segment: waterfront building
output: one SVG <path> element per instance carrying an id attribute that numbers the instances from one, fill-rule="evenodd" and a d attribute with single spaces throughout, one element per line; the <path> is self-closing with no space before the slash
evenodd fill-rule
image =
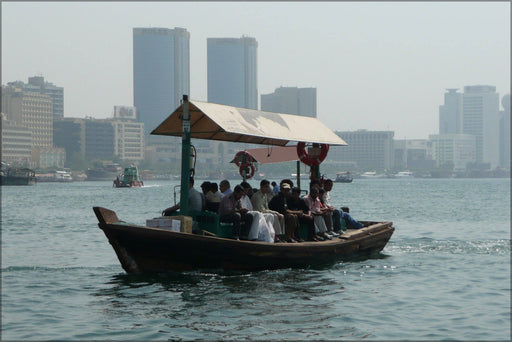
<path id="1" fill-rule="evenodd" d="M 144 124 L 127 118 L 122 119 L 118 118 L 101 119 L 87 118 L 65 118 L 55 121 L 54 126 L 55 146 L 65 149 L 67 156 L 70 157 L 75 154 L 90 161 L 95 160 L 111 160 L 115 157 L 129 161 L 139 161 L 144 159 Z"/>
<path id="2" fill-rule="evenodd" d="M 477 150 L 477 141 L 476 136 L 468 134 L 444 134 L 440 135 L 430 135 L 429 138 L 432 144 L 432 154 L 438 168 L 450 162 L 453 163 L 454 171 L 466 171 L 467 164 L 476 162 Z"/>
<path id="3" fill-rule="evenodd" d="M 190 33 L 184 28 L 177 27 L 173 29 L 163 28 L 133 28 L 133 80 L 134 102 L 138 115 L 138 120 L 144 123 L 145 131 L 147 135 L 175 110 L 180 104 L 183 94 L 190 95 L 190 56 L 189 47 Z"/>
<path id="4" fill-rule="evenodd" d="M 11 164 L 25 165 L 29 167 L 36 166 L 32 162 L 32 133 L 26 126 L 7 119 L 4 113 L 0 113 L 1 120 L 0 124 L 1 144 L 1 157 L 2 161 Z"/>
<path id="5" fill-rule="evenodd" d="M 64 88 L 57 86 L 52 83 L 45 81 L 44 77 L 40 76 L 34 76 L 28 78 L 28 84 L 21 81 L 8 82 L 8 85 L 18 88 L 26 92 L 32 92 L 41 94 L 48 95 L 52 102 L 52 110 L 53 118 L 62 118 L 64 115 Z"/>
<path id="6" fill-rule="evenodd" d="M 66 155 L 69 160 L 75 154 L 85 159 L 85 119 L 81 118 L 63 118 L 54 120 L 53 132 L 54 140 L 54 146 L 62 148 L 66 151 Z"/>
<path id="7" fill-rule="evenodd" d="M 401 140 L 393 140 L 394 152 L 394 169 L 398 171 L 409 170 L 427 170 L 432 168 L 436 165 L 432 155 L 432 148 L 431 141 L 424 139 L 405 139 Z"/>
<path id="8" fill-rule="evenodd" d="M 335 162 L 351 163 L 355 163 L 358 170 L 365 171 L 378 171 L 391 170 L 394 164 L 393 151 L 393 141 L 394 131 L 378 131 L 359 130 L 355 131 L 350 131 L 334 132 L 348 144 L 348 146 L 334 146 L 329 149 L 329 159 Z"/>
<path id="9" fill-rule="evenodd" d="M 266 111 L 298 115 L 312 117 L 317 117 L 317 92 L 316 88 L 281 87 L 278 87 L 273 93 L 261 95 L 261 110 Z"/>
<path id="10" fill-rule="evenodd" d="M 136 161 L 140 161 L 144 159 L 144 123 L 125 120 L 113 120 L 114 130 L 115 130 L 114 151 L 115 155 L 123 160 Z"/>
<path id="11" fill-rule="evenodd" d="M 9 84 L 9 86 L 2 86 L 2 111 L 6 116 L 8 120 L 28 128 L 32 135 L 32 148 L 41 148 L 52 147 L 53 143 L 53 116 L 52 99 L 47 95 L 24 90 Z"/>
<path id="12" fill-rule="evenodd" d="M 90 161 L 95 160 L 111 160 L 115 157 L 115 152 L 114 148 L 115 144 L 115 133 L 114 126 L 111 119 L 99 119 L 85 118 L 85 158 Z"/>
<path id="13" fill-rule="evenodd" d="M 63 168 L 66 160 L 66 153 L 64 148 L 45 147 L 47 148 L 37 148 L 32 151 L 32 158 L 39 161 L 39 167 L 44 169 L 45 168 L 55 167 L 59 168 Z"/>
<path id="14" fill-rule="evenodd" d="M 500 164 L 499 151 L 499 95 L 496 91 L 496 87 L 487 85 L 464 86 L 463 103 L 463 133 L 476 136 L 476 161 L 479 163 L 489 163 L 492 170 Z"/>
<path id="15" fill-rule="evenodd" d="M 457 92 L 458 89 L 454 88 L 450 88 L 452 89 L 447 89 L 447 93 L 444 94 L 444 104 L 439 106 L 439 134 L 455 134 L 462 133 L 462 94 Z"/>
<path id="16" fill-rule="evenodd" d="M 207 38 L 207 71 L 208 93 L 208 102 L 221 104 L 250 109 L 258 109 L 257 72 L 257 50 L 258 44 L 255 38 L 244 36 L 240 38 Z"/>
<path id="17" fill-rule="evenodd" d="M 500 126 L 499 140 L 499 144 L 500 148 L 499 152 L 500 156 L 500 167 L 510 169 L 510 152 L 511 142 L 510 137 L 511 125 L 510 94 L 506 94 L 501 101 L 503 109 L 500 113 L 500 121 L 499 128 Z"/>

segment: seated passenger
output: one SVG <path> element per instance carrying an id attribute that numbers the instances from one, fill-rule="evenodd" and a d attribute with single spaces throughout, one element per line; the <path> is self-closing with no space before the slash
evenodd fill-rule
<path id="1" fill-rule="evenodd" d="M 241 222 L 244 221 L 244 231 L 248 230 L 252 223 L 252 216 L 248 214 L 249 209 L 242 206 L 241 199 L 244 194 L 244 192 L 241 186 L 237 185 L 232 193 L 222 198 L 219 208 L 220 222 L 233 223 L 233 227 L 232 234 L 235 239 L 239 240 L 241 233 Z"/>
<path id="2" fill-rule="evenodd" d="M 220 182 L 219 187 L 220 191 L 224 196 L 227 195 L 231 194 L 234 191 L 230 188 L 230 184 L 228 180 L 225 179 Z"/>
<path id="3" fill-rule="evenodd" d="M 275 234 L 274 242 L 281 242 L 281 238 L 284 234 L 284 216 L 276 211 L 270 210 L 268 204 L 271 198 L 270 189 L 270 184 L 268 180 L 262 180 L 260 183 L 260 190 L 254 193 L 251 199 L 251 202 L 254 210 L 257 211 L 262 212 L 266 220 L 273 226 Z"/>
<path id="4" fill-rule="evenodd" d="M 269 209 L 280 213 L 284 216 L 285 222 L 285 238 L 284 236 L 286 242 L 296 242 L 296 240 L 292 237 L 295 236 L 299 224 L 297 215 L 289 211 L 287 206 L 287 202 L 290 197 L 291 187 L 287 182 L 282 182 L 280 187 L 280 191 L 277 195 L 273 196 L 268 205 Z"/>
<path id="5" fill-rule="evenodd" d="M 218 211 L 219 205 L 221 199 L 221 195 L 218 191 L 218 189 L 216 183 L 205 182 L 200 186 L 203 188 L 203 192 L 205 196 L 205 210 L 216 212 Z"/>
<path id="6" fill-rule="evenodd" d="M 329 240 L 332 239 L 332 235 L 328 234 L 326 225 L 324 220 L 324 216 L 328 214 L 326 210 L 323 206 L 318 196 L 319 192 L 318 187 L 314 186 L 310 189 L 310 194 L 304 197 L 304 201 L 305 200 L 313 216 L 316 231 L 317 231 L 318 235 Z"/>
<path id="7" fill-rule="evenodd" d="M 194 178 L 190 176 L 189 181 L 189 199 L 188 197 L 189 209 L 191 211 L 203 211 L 205 202 L 203 194 L 194 188 Z M 180 203 L 166 209 L 162 212 L 162 216 L 170 216 L 172 213 L 177 211 L 180 207 Z"/>
<path id="8" fill-rule="evenodd" d="M 341 209 L 334 208 L 331 204 L 331 199 L 330 192 L 333 187 L 333 182 L 331 179 L 327 179 L 324 184 L 325 192 L 323 197 L 324 203 L 326 207 L 332 213 L 333 229 L 336 233 L 340 234 L 344 233 L 341 228 L 342 227 L 341 220 L 344 220 L 347 228 L 352 229 L 359 229 L 364 227 L 364 225 L 354 219 L 346 212 Z"/>
<path id="9" fill-rule="evenodd" d="M 309 208 L 304 199 L 300 198 L 301 189 L 295 186 L 292 190 L 291 196 L 287 203 L 289 211 L 294 214 L 298 217 L 299 224 L 304 223 L 308 228 L 308 240 L 317 241 L 324 239 L 316 235 L 315 229 L 314 218 L 311 214 L 310 208 Z M 300 242 L 304 241 L 297 234 L 296 239 Z"/>
<path id="10" fill-rule="evenodd" d="M 239 185 L 244 189 L 244 194 L 241 199 L 242 206 L 248 208 L 249 210 L 248 214 L 252 215 L 253 217 L 252 225 L 249 232 L 248 239 L 253 241 L 259 239 L 260 233 L 263 229 L 266 230 L 271 237 L 272 243 L 274 241 L 275 232 L 271 224 L 269 228 L 267 221 L 266 221 L 263 213 L 254 210 L 250 198 L 249 194 L 252 194 L 252 188 L 249 183 L 244 181 Z"/>

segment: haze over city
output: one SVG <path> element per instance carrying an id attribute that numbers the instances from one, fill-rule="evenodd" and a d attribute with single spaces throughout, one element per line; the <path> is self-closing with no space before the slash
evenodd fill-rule
<path id="1" fill-rule="evenodd" d="M 2 2 L 2 84 L 36 75 L 44 76 L 47 81 L 64 88 L 64 117 L 111 117 L 113 105 L 133 105 L 133 40 L 132 31 L 134 27 L 183 27 L 190 33 L 191 99 L 207 101 L 207 74 L 206 39 L 218 37 L 239 38 L 244 35 L 254 37 L 258 43 L 258 95 L 271 93 L 280 86 L 317 87 L 317 117 L 334 130 L 392 130 L 397 139 L 409 138 L 426 139 L 428 135 L 438 133 L 439 105 L 443 104 L 445 89 L 481 84 L 494 85 L 501 97 L 510 92 L 510 2 L 282 2 L 278 3 L 268 2 L 160 2 L 150 3 L 128 2 Z"/>

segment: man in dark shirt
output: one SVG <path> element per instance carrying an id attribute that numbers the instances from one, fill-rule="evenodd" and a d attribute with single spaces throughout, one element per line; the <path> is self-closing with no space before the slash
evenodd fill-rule
<path id="1" fill-rule="evenodd" d="M 276 211 L 284 215 L 285 221 L 285 242 L 296 242 L 295 238 L 299 223 L 297 214 L 292 213 L 288 208 L 288 204 L 287 203 L 290 198 L 291 186 L 287 183 L 282 183 L 280 187 L 280 192 L 271 199 L 268 206 L 270 210 Z"/>
<path id="2" fill-rule="evenodd" d="M 311 212 L 307 204 L 303 198 L 300 198 L 300 188 L 294 187 L 290 198 L 288 201 L 288 209 L 291 213 L 296 214 L 298 218 L 299 224 L 303 224 L 307 225 L 308 229 L 308 239 L 313 241 L 324 240 L 317 236 L 316 237 L 313 215 L 312 217 Z M 301 239 L 297 237 L 299 241 L 303 239 Z"/>

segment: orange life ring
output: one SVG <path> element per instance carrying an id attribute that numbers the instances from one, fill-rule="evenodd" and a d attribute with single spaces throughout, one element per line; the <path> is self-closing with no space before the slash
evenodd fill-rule
<path id="1" fill-rule="evenodd" d="M 306 150 L 306 146 L 305 142 L 299 142 L 297 145 L 297 154 L 300 160 L 305 164 L 309 166 L 318 165 L 323 162 L 323 161 L 326 157 L 329 149 L 329 145 L 327 144 L 320 144 L 321 148 L 321 151 L 319 156 L 317 157 L 313 157 L 309 156 Z"/>
<path id="2" fill-rule="evenodd" d="M 244 177 L 244 170 L 246 174 L 245 177 L 247 179 L 249 179 L 253 177 L 255 172 L 255 168 L 253 164 L 251 163 L 242 163 L 240 166 L 239 170 L 239 174 L 243 177 Z"/>
<path id="3" fill-rule="evenodd" d="M 239 167 L 244 163 L 248 163 L 246 164 L 252 163 L 256 161 L 252 155 L 249 152 L 245 151 L 240 151 L 235 155 L 234 160 L 235 164 Z"/>

